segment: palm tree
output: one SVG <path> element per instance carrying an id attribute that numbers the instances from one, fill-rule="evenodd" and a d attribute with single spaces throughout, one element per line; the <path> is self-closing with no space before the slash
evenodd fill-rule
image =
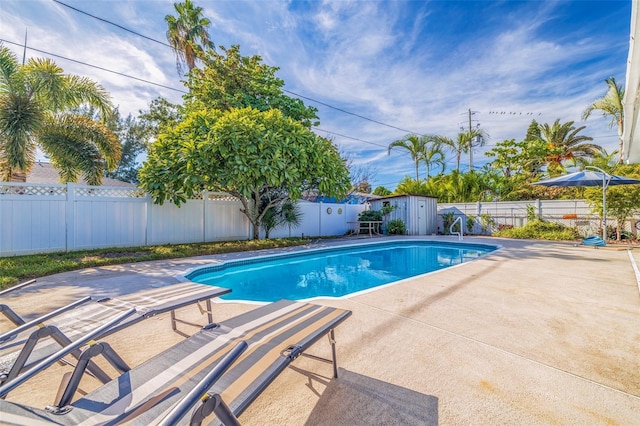
<path id="1" fill-rule="evenodd" d="M 614 150 L 612 153 L 608 153 L 603 147 L 601 152 L 591 158 L 574 158 L 571 164 L 583 169 L 587 166 L 593 166 L 604 170 L 610 173 L 614 168 L 616 164 L 616 160 L 615 158 L 618 154 L 618 150 Z"/>
<path id="2" fill-rule="evenodd" d="M 176 63 L 179 76 L 184 74 L 184 64 L 190 72 L 195 66 L 196 59 L 202 55 L 204 48 L 202 47 L 211 48 L 215 47 L 208 34 L 208 27 L 212 24 L 210 20 L 202 16 L 203 8 L 194 6 L 191 0 L 185 0 L 184 3 L 174 3 L 174 8 L 177 13 L 177 17 L 170 15 L 166 15 L 165 20 L 168 26 L 167 34 L 167 38 L 176 55 Z"/>
<path id="3" fill-rule="evenodd" d="M 0 45 L 0 179 L 24 181 L 35 159 L 37 146 L 50 157 L 53 165 L 59 170 L 62 182 L 75 182 L 81 173 L 90 185 L 100 185 L 105 168 L 111 169 L 116 167 L 121 154 L 121 147 L 116 136 L 101 123 L 84 116 L 73 113 L 72 109 L 84 105 L 94 106 L 103 118 L 112 113 L 112 106 L 107 92 L 99 85 L 90 79 L 73 75 L 63 74 L 63 70 L 49 59 L 30 59 L 26 65 L 20 65 L 16 56 L 7 48 Z"/>
<path id="4" fill-rule="evenodd" d="M 598 155 L 603 151 L 601 146 L 585 142 L 594 140 L 591 136 L 577 135 L 587 126 L 574 127 L 574 122 L 571 121 L 561 124 L 558 118 L 551 126 L 547 123 L 539 125 L 541 139 L 546 142 L 547 146 L 552 152 L 546 159 L 548 169 L 552 174 L 564 169 L 563 163 L 568 160 L 572 160 L 576 158 L 592 158 Z"/>
<path id="5" fill-rule="evenodd" d="M 465 131 L 458 133 L 456 140 L 443 136 L 433 136 L 429 139 L 432 141 L 448 147 L 456 154 L 456 170 L 460 171 L 460 166 L 461 154 L 469 152 L 476 137 L 484 137 L 484 131 L 477 129 L 473 129 L 470 131 Z"/>
<path id="6" fill-rule="evenodd" d="M 619 164 L 623 162 L 624 155 L 623 148 L 623 136 L 624 120 L 623 99 L 625 91 L 622 85 L 617 84 L 613 76 L 605 80 L 609 88 L 603 97 L 596 100 L 583 111 L 582 119 L 586 120 L 594 110 L 598 110 L 602 111 L 603 116 L 611 116 L 610 128 L 617 124 L 619 140 Z"/>
<path id="7" fill-rule="evenodd" d="M 419 181 L 419 164 L 424 159 L 426 151 L 426 147 L 428 140 L 428 138 L 424 136 L 419 136 L 414 134 L 410 134 L 402 138 L 391 143 L 388 147 L 388 155 L 390 155 L 392 148 L 398 147 L 407 150 L 410 154 L 415 166 L 415 171 L 416 181 Z"/>
<path id="8" fill-rule="evenodd" d="M 440 166 L 440 173 L 444 172 L 446 164 L 444 153 L 441 144 L 436 142 L 426 145 L 425 150 L 423 161 L 424 161 L 426 168 L 426 180 L 428 181 L 430 177 L 430 171 L 432 167 L 436 166 Z"/>

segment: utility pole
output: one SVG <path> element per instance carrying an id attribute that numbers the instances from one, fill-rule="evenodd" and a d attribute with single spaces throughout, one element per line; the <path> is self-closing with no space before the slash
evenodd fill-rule
<path id="1" fill-rule="evenodd" d="M 470 172 L 473 168 L 473 143 L 475 138 L 469 140 L 469 170 Z M 473 111 L 469 108 L 467 112 L 466 113 L 468 116 L 468 129 L 469 135 L 471 135 L 472 129 L 472 115 L 474 115 L 479 111 Z M 463 131 L 466 129 L 462 126 L 459 130 Z M 477 123 L 477 127 L 479 130 L 480 124 L 481 123 Z"/>
<path id="2" fill-rule="evenodd" d="M 471 172 L 473 165 L 473 153 L 472 155 L 473 147 L 473 142 L 471 138 L 469 141 L 470 146 L 469 147 L 469 171 Z M 469 135 L 471 135 L 471 124 L 472 118 L 471 120 L 472 112 L 470 108 L 469 107 L 468 114 Z"/>
<path id="3" fill-rule="evenodd" d="M 27 41 L 27 28 L 25 28 L 25 39 L 24 43 L 23 58 L 22 65 L 24 66 L 26 61 L 26 57 Z"/>

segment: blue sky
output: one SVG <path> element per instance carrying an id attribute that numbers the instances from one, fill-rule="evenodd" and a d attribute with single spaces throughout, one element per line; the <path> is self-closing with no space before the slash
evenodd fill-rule
<path id="1" fill-rule="evenodd" d="M 244 55 L 260 54 L 266 63 L 281 68 L 277 75 L 284 80 L 286 89 L 336 108 L 305 100 L 319 109 L 321 135 L 331 137 L 353 164 L 367 168 L 373 174 L 372 185 L 393 189 L 405 175 L 414 176 L 413 164 L 408 155 L 400 150 L 387 154 L 388 144 L 410 132 L 445 135 L 453 138 L 468 121 L 467 112 L 473 110 L 473 126 L 479 123 L 489 136 L 485 147 L 475 149 L 473 156 L 476 168 L 488 160 L 482 153 L 504 139 L 522 139 L 532 119 L 548 124 L 558 119 L 588 126 L 583 132 L 610 152 L 618 148 L 616 130 L 608 127 L 609 120 L 597 113 L 584 123 L 581 119 L 582 110 L 606 92 L 605 79 L 612 76 L 624 85 L 629 42 L 631 1 L 363 1 L 246 1 L 195 1 L 213 23 L 209 32 L 216 46 L 239 44 Z M 0 5 L 0 39 L 22 45 L 26 27 L 29 47 L 178 89 L 173 91 L 56 57 L 52 57 L 66 72 L 88 76 L 103 84 L 123 113 L 137 114 L 159 95 L 179 103 L 183 86 L 176 71 L 174 54 L 169 48 L 80 13 L 51 0 L 1 0 Z M 65 4 L 166 43 L 165 15 L 174 13 L 172 0 L 61 0 Z M 23 48 L 5 42 L 21 59 Z M 27 49 L 27 56 L 42 57 L 46 54 Z M 449 167 L 455 167 L 455 156 L 448 152 Z M 341 109 L 373 120 L 367 120 L 336 110 Z M 468 169 L 468 157 L 462 159 L 461 169 Z"/>

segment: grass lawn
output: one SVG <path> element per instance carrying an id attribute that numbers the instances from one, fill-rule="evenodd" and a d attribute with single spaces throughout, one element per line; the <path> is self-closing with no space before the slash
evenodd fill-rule
<path id="1" fill-rule="evenodd" d="M 277 239 L 186 244 L 178 244 L 138 247 L 114 248 L 80 251 L 50 253 L 0 258 L 0 289 L 6 288 L 26 280 L 62 272 L 92 267 L 125 263 L 197 256 L 215 254 L 296 246 L 307 244 L 310 240 L 297 238 Z"/>

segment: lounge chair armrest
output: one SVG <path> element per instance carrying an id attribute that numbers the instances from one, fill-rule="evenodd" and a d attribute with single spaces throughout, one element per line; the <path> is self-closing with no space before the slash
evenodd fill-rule
<path id="1" fill-rule="evenodd" d="M 220 361 L 183 399 L 179 401 L 175 407 L 165 416 L 159 424 L 159 426 L 168 426 L 176 424 L 186 413 L 200 401 L 208 399 L 209 395 L 202 396 L 226 371 L 249 346 L 245 341 L 241 341 L 224 357 Z M 234 415 L 229 411 L 232 417 Z"/>
<path id="2" fill-rule="evenodd" d="M 25 323 L 11 330 L 0 335 L 0 342 L 7 340 L 15 336 L 23 331 L 36 326 L 50 319 L 59 315 L 80 305 L 92 300 L 92 296 L 88 296 L 77 301 L 44 315 L 33 320 Z"/>
<path id="3" fill-rule="evenodd" d="M 2 296 L 13 291 L 20 289 L 37 281 L 35 280 L 37 279 L 33 279 L 23 283 L 13 286 L 4 290 L 0 291 L 0 296 Z"/>

